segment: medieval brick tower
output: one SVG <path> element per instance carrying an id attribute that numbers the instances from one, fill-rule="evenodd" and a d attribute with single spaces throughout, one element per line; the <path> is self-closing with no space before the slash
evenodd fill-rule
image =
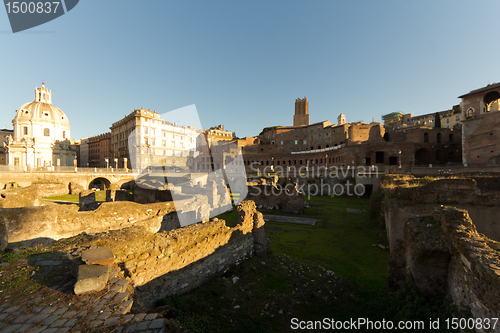
<path id="1" fill-rule="evenodd" d="M 309 124 L 308 103 L 308 102 L 307 98 L 302 99 L 298 98 L 295 102 L 295 114 L 293 120 L 293 125 L 294 127 L 301 126 L 308 126 Z"/>

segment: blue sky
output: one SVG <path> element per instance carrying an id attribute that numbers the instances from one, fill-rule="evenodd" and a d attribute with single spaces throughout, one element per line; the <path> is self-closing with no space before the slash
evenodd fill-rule
<path id="1" fill-rule="evenodd" d="M 34 99 L 34 89 L 43 81 L 53 93 L 53 103 L 66 113 L 72 127 L 72 137 L 78 139 L 107 132 L 111 124 L 137 108 L 143 107 L 163 113 L 195 103 L 204 128 L 222 124 L 240 137 L 258 135 L 264 126 L 292 125 L 295 98 L 308 97 L 311 123 L 326 120 L 335 121 L 340 112 L 346 114 L 348 122 L 380 120 L 382 115 L 395 111 L 420 114 L 445 110 L 460 102 L 457 96 L 488 84 L 500 81 L 500 67 L 496 66 L 500 52 L 496 13 L 500 12 L 500 1 L 435 1 L 335 1 L 248 1 L 82 0 L 73 10 L 57 19 L 24 32 L 12 34 L 5 9 L 0 11 L 1 78 L 0 83 L 0 126 L 10 128 L 16 109 Z"/>

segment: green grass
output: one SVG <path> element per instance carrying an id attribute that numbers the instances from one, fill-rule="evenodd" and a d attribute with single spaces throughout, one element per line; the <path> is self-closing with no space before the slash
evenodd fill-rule
<path id="1" fill-rule="evenodd" d="M 373 321 L 380 320 L 424 320 L 441 318 L 441 324 L 445 318 L 471 316 L 467 313 L 458 313 L 449 299 L 441 295 L 426 295 L 419 292 L 410 279 L 396 294 L 387 290 L 387 267 L 389 252 L 373 245 L 387 245 L 385 232 L 368 218 L 369 200 L 341 197 L 312 197 L 309 201 L 311 208 L 305 210 L 304 216 L 321 219 L 315 226 L 270 222 L 265 223 L 266 236 L 271 239 L 272 253 L 253 257 L 212 280 L 208 283 L 182 296 L 172 296 L 159 301 L 157 305 L 168 305 L 175 309 L 175 317 L 190 332 L 294 332 L 290 326 L 292 317 L 302 320 L 321 320 L 328 317 L 337 320 L 348 320 L 352 318 L 368 318 Z M 234 210 L 217 216 L 231 226 L 236 224 L 238 213 Z M 347 208 L 361 209 L 363 213 L 348 213 Z M 283 214 L 275 210 L 260 210 L 264 213 Z M 233 284 L 232 278 L 238 276 L 239 280 Z M 432 332 L 448 332 L 442 328 Z M 356 332 L 372 332 L 359 328 Z"/>
<path id="2" fill-rule="evenodd" d="M 313 226 L 288 223 L 266 222 L 265 227 L 266 235 L 271 241 L 272 252 L 276 255 L 290 257 L 310 265 L 319 265 L 338 274 L 352 279 L 364 287 L 373 290 L 378 290 L 386 288 L 387 270 L 387 264 L 390 252 L 374 245 L 382 244 L 387 245 L 385 232 L 369 223 L 368 214 L 369 199 L 359 199 L 353 198 L 320 196 L 322 197 L 312 197 L 309 202 L 311 207 L 305 210 L 304 215 L 321 220 Z M 238 217 L 236 210 L 219 215 L 218 219 L 225 219 L 228 226 L 234 226 Z M 348 213 L 346 208 L 362 209 L 364 213 Z M 280 211 L 260 209 L 262 213 L 280 214 Z"/>
<path id="3" fill-rule="evenodd" d="M 77 194 L 66 194 L 64 195 L 55 196 L 49 197 L 43 197 L 43 199 L 55 200 L 71 202 L 78 203 L 79 201 L 79 195 Z M 106 200 L 106 191 L 95 191 L 96 201 L 101 202 L 105 202 Z"/>

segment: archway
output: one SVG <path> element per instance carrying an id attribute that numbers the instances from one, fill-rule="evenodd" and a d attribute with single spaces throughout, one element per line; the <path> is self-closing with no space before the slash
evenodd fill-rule
<path id="1" fill-rule="evenodd" d="M 101 177 L 100 177 L 93 179 L 89 184 L 88 189 L 97 188 L 101 190 L 105 190 L 110 188 L 111 183 L 108 179 Z"/>
<path id="2" fill-rule="evenodd" d="M 485 112 L 494 111 L 496 111 L 491 109 L 493 104 L 496 102 L 500 99 L 500 93 L 497 91 L 490 91 L 483 97 L 484 109 Z M 498 109 L 498 104 L 497 107 Z"/>
<path id="3" fill-rule="evenodd" d="M 415 165 L 421 165 L 430 164 L 430 154 L 429 150 L 423 148 L 418 150 L 415 153 Z"/>

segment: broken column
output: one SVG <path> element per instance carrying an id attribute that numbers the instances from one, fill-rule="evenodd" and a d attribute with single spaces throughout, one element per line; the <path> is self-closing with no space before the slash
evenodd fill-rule
<path id="1" fill-rule="evenodd" d="M 91 248 L 82 252 L 81 262 L 84 263 L 79 265 L 76 274 L 77 282 L 75 283 L 74 290 L 75 294 L 80 294 L 88 292 L 97 291 L 104 289 L 108 281 L 109 275 L 109 265 L 114 264 L 114 256 L 109 247 L 100 247 L 92 246 Z"/>

